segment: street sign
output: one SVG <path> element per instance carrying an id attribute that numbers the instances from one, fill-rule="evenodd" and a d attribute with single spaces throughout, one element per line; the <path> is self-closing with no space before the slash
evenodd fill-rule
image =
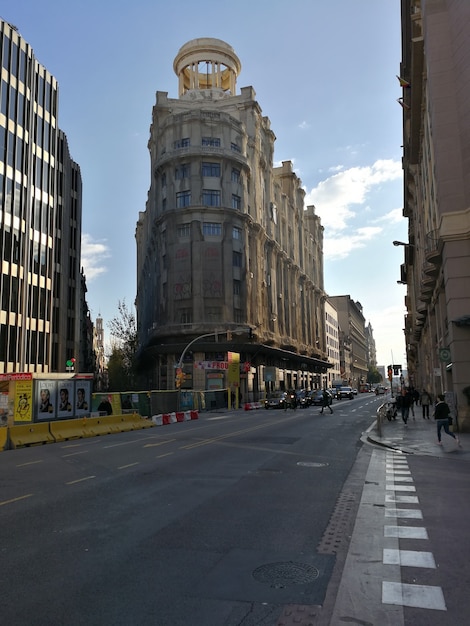
<path id="1" fill-rule="evenodd" d="M 450 348 L 442 348 L 440 349 L 439 350 L 439 360 L 442 362 L 446 363 L 450 362 L 451 358 Z"/>

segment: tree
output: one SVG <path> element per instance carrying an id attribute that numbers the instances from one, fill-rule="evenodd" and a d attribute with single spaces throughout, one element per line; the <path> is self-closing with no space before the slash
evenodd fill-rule
<path id="1" fill-rule="evenodd" d="M 377 368 L 373 367 L 370 366 L 369 369 L 367 377 L 367 382 L 374 384 L 382 382 L 382 377 Z"/>
<path id="2" fill-rule="evenodd" d="M 123 390 L 134 389 L 136 382 L 136 355 L 138 342 L 137 337 L 137 331 L 136 316 L 133 310 L 129 309 L 124 300 L 118 302 L 118 315 L 108 323 L 110 333 L 114 340 L 108 366 L 110 389 Z"/>

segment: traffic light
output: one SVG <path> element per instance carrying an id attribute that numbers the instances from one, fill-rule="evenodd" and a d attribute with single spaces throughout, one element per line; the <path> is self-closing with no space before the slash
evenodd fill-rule
<path id="1" fill-rule="evenodd" d="M 392 381 L 393 374 L 393 370 L 391 365 L 389 365 L 388 368 L 388 377 L 389 381 Z"/>
<path id="2" fill-rule="evenodd" d="M 69 371 L 73 371 L 75 365 L 76 359 L 72 357 L 71 359 L 67 360 L 66 365 L 67 370 Z"/>

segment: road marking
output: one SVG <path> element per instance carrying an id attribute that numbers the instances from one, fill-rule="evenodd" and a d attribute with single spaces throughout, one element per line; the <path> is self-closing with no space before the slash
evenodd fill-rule
<path id="1" fill-rule="evenodd" d="M 385 497 L 385 503 L 397 503 L 418 504 L 419 502 L 418 496 L 408 496 L 392 494 L 387 494 Z"/>
<path id="2" fill-rule="evenodd" d="M 170 440 L 161 441 L 157 443 L 147 444 L 146 444 L 142 447 L 146 448 L 153 447 L 157 447 L 174 441 L 177 439 L 168 439 Z"/>
<path id="3" fill-rule="evenodd" d="M 424 519 L 421 510 L 417 509 L 402 509 L 387 507 L 385 510 L 385 517 L 405 518 L 416 519 Z"/>
<path id="4" fill-rule="evenodd" d="M 403 476 L 399 475 L 398 476 L 396 472 L 394 472 L 389 475 L 386 475 L 386 481 L 390 483 L 391 482 L 414 482 L 412 477 L 410 476 Z"/>
<path id="5" fill-rule="evenodd" d="M 383 563 L 386 564 L 413 567 L 431 568 L 436 569 L 435 561 L 432 553 L 424 551 L 417 551 L 393 549 L 383 549 Z"/>
<path id="6" fill-rule="evenodd" d="M 447 611 L 441 587 L 418 585 L 405 584 L 393 582 L 383 581 L 382 586 L 382 602 L 386 604 L 392 604 L 413 607 Z"/>
<path id="7" fill-rule="evenodd" d="M 89 476 L 67 482 L 64 484 L 71 485 L 78 483 L 96 478 L 96 476 Z"/>
<path id="8" fill-rule="evenodd" d="M 42 458 L 41 460 L 33 461 L 20 464 L 19 464 L 15 467 L 23 467 L 36 464 L 41 463 L 43 462 Z"/>
<path id="9" fill-rule="evenodd" d="M 139 462 L 136 462 L 128 464 L 121 466 L 120 465 L 117 469 L 119 470 L 124 469 L 137 465 L 139 465 Z"/>
<path id="10" fill-rule="evenodd" d="M 62 458 L 66 458 L 74 456 L 88 453 L 87 449 L 82 451 L 80 451 L 67 454 L 63 455 L 62 454 Z"/>
<path id="11" fill-rule="evenodd" d="M 416 490 L 415 486 L 411 485 L 400 485 L 393 483 L 386 483 L 386 490 L 389 491 L 395 491 L 412 492 L 416 492 Z"/>
<path id="12" fill-rule="evenodd" d="M 158 458 L 163 458 L 167 456 L 173 455 L 175 453 L 173 452 L 168 452 L 170 453 L 160 454 L 162 455 L 158 455 L 154 458 L 160 459 Z"/>
<path id="13" fill-rule="evenodd" d="M 428 539 L 428 536 L 426 528 L 422 527 L 394 526 L 395 525 L 384 525 L 384 537 L 404 538 L 421 539 Z"/>
<path id="14" fill-rule="evenodd" d="M 0 506 L 3 506 L 9 504 L 14 503 L 33 496 L 33 494 L 25 494 L 27 495 L 20 496 L 9 500 L 3 501 L 0 502 Z"/>

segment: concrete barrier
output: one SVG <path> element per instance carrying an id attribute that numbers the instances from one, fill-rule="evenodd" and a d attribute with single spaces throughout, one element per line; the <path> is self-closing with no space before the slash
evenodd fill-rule
<path id="1" fill-rule="evenodd" d="M 71 440 L 86 437 L 85 430 L 87 418 L 79 418 L 81 419 L 61 420 L 50 422 L 50 431 L 56 442 Z"/>
<path id="2" fill-rule="evenodd" d="M 13 449 L 20 447 L 24 447 L 34 445 L 38 445 L 55 442 L 55 438 L 51 433 L 49 427 L 49 422 L 45 423 L 31 423 L 12 426 L 8 427 L 9 447 Z"/>
<path id="3" fill-rule="evenodd" d="M 190 410 L 182 412 L 177 412 L 154 415 L 151 419 L 153 424 L 159 426 L 165 425 L 198 419 L 199 415 L 199 410 Z"/>
<path id="4" fill-rule="evenodd" d="M 5 425 L 5 427 L 0 427 L 0 451 L 2 451 L 6 449 L 8 440 L 8 429 Z"/>
<path id="5" fill-rule="evenodd" d="M 245 403 L 244 408 L 245 412 L 246 411 L 263 408 L 263 404 L 260 402 L 252 402 L 248 403 Z"/>
<path id="6" fill-rule="evenodd" d="M 138 414 L 135 413 L 117 416 L 116 415 L 117 423 L 119 424 L 121 431 L 125 431 L 143 429 L 152 427 L 155 425 L 152 421 L 142 417 Z"/>

